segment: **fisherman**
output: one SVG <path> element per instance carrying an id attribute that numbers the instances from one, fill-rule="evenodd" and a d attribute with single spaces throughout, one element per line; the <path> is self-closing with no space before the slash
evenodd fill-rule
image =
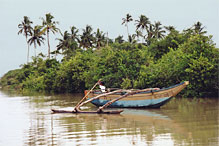
<path id="1" fill-rule="evenodd" d="M 101 90 L 101 92 L 105 93 L 106 91 L 106 87 L 104 86 L 104 82 L 100 81 L 98 81 L 99 87 Z"/>

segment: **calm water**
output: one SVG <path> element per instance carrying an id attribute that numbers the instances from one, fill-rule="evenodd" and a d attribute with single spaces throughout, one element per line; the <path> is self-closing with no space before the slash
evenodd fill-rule
<path id="1" fill-rule="evenodd" d="M 219 106 L 218 99 L 173 99 L 166 105 L 160 109 L 137 110 L 133 109 L 127 109 L 120 115 L 108 115 L 68 114 L 51 114 L 50 109 L 53 108 L 57 109 L 64 108 L 72 108 L 83 95 L 82 94 L 45 96 L 23 96 L 15 94 L 11 94 L 0 91 L 0 110 L 1 114 L 0 125 L 0 146 L 21 146 L 25 145 L 32 146 L 37 145 L 56 146 L 71 146 L 92 145 L 127 146 L 132 145 L 141 146 L 156 146 L 163 145 L 167 146 L 178 145 L 190 145 L 217 146 L 219 143 L 219 121 L 218 117 Z M 96 109 L 93 105 L 89 104 L 83 107 L 86 110 L 92 110 Z"/>

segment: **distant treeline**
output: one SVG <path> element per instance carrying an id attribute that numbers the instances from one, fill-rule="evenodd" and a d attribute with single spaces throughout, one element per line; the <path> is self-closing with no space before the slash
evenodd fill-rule
<path id="1" fill-rule="evenodd" d="M 32 61 L 25 64 L 19 69 L 10 71 L 3 76 L 0 81 L 0 85 L 5 89 L 16 89 L 20 91 L 33 91 L 48 92 L 67 93 L 79 92 L 92 87 L 101 78 L 105 83 L 106 87 L 113 88 L 136 88 L 140 89 L 154 87 L 167 87 L 185 81 L 190 81 L 189 85 L 180 95 L 186 97 L 218 97 L 218 80 L 219 72 L 218 68 L 219 50 L 212 40 L 212 36 L 208 36 L 201 23 L 197 22 L 191 27 L 180 32 L 172 26 L 162 26 L 159 21 L 152 24 L 146 16 L 142 15 L 135 22 L 136 32 L 130 35 L 128 23 L 134 21 L 131 15 L 127 14 L 122 20 L 122 24 L 126 25 L 128 40 L 124 40 L 123 35 L 113 39 L 108 38 L 107 33 L 104 33 L 98 29 L 94 32 L 91 26 L 87 25 L 85 29 L 82 29 L 82 33 L 74 26 L 68 31 L 61 32 L 56 26 L 58 22 L 53 21 L 54 17 L 50 14 L 46 14 L 46 18 L 42 20 L 42 25 L 31 27 L 32 23 L 26 15 L 19 26 L 19 34 L 23 33 L 27 41 L 28 47 L 28 52 L 27 59 L 29 59 L 29 45 L 34 44 L 34 48 L 41 45 L 45 40 L 45 35 L 48 46 L 48 57 L 41 53 L 32 57 Z M 57 39 L 59 43 L 54 51 L 50 52 L 49 35 L 50 32 L 62 34 L 62 38 Z M 63 57 L 60 62 L 55 58 L 58 53 Z M 51 52 L 53 58 L 50 57 Z"/>

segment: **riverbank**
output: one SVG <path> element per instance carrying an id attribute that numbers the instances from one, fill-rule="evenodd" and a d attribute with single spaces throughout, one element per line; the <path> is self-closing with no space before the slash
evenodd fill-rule
<path id="1" fill-rule="evenodd" d="M 40 92 L 69 93 L 82 92 L 86 89 L 89 89 L 100 79 L 105 82 L 105 86 L 109 88 L 137 89 L 152 88 L 158 87 L 159 88 L 168 87 L 184 81 L 189 81 L 190 83 L 187 88 L 180 93 L 179 96 L 188 97 L 213 97 L 218 96 L 218 79 L 219 73 L 218 66 L 219 50 L 216 45 L 212 40 L 212 36 L 208 35 L 201 23 L 199 21 L 191 27 L 180 32 L 173 27 L 162 27 L 161 23 L 155 23 L 160 27 L 159 32 L 164 35 L 158 37 L 158 34 L 154 32 L 156 29 L 154 24 L 149 23 L 145 26 L 150 26 L 154 29 L 151 37 L 149 31 L 142 38 L 142 43 L 135 34 L 126 41 L 120 36 L 114 39 L 106 38 L 104 34 L 98 28 L 97 32 L 92 32 L 92 26 L 86 26 L 81 35 L 78 34 L 78 29 L 74 27 L 71 28 L 71 34 L 67 31 L 64 32 L 63 38 L 59 39 L 59 44 L 56 49 L 53 53 L 54 59 L 47 57 L 43 54 L 33 57 L 31 62 L 22 65 L 20 69 L 10 71 L 3 76 L 0 81 L 0 86 L 5 89 L 14 89 L 23 92 L 33 91 Z M 63 56 L 61 61 L 55 59 L 56 54 Z M 145 15 L 140 17 L 145 19 Z M 135 30 L 138 31 L 141 26 Z M 88 38 L 88 42 L 84 41 Z"/>
<path id="2" fill-rule="evenodd" d="M 150 52 L 148 47 L 140 44 L 133 44 L 125 43 L 119 44 L 115 43 L 110 46 L 96 50 L 77 50 L 72 58 L 61 62 L 60 62 L 55 59 L 47 59 L 40 57 L 35 58 L 34 61 L 23 65 L 22 68 L 10 71 L 3 76 L 0 82 L 3 89 L 14 89 L 23 92 L 35 91 L 39 92 L 72 93 L 77 92 L 83 92 L 84 89 L 89 89 L 98 79 L 102 78 L 106 86 L 112 88 L 140 88 L 157 87 L 161 88 L 171 86 L 186 80 L 190 81 L 189 86 L 179 95 L 185 97 L 215 97 L 218 93 L 217 85 L 218 77 L 217 63 L 218 49 L 214 48 L 214 45 L 206 43 L 204 47 L 197 46 L 198 43 L 203 43 L 203 39 L 208 42 L 210 41 L 208 37 L 197 35 L 191 37 L 191 39 L 183 44 L 176 50 L 171 50 L 159 59 L 155 60 L 150 56 Z M 193 42 L 198 40 L 197 45 Z M 131 49 L 126 50 L 129 46 Z"/>

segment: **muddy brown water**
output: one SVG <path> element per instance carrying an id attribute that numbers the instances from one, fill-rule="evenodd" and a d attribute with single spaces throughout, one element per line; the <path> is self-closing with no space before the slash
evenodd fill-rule
<path id="1" fill-rule="evenodd" d="M 74 106 L 84 95 L 80 94 L 44 95 L 37 95 L 27 96 L 6 92 L 0 91 L 0 110 L 1 114 L 0 125 L 0 146 L 21 146 L 25 145 L 30 146 L 40 145 L 51 146 L 87 146 L 91 145 L 112 146 L 159 146 L 192 145 L 215 146 L 219 145 L 219 102 L 218 98 L 192 99 L 178 98 L 174 98 L 168 103 L 160 109 L 124 109 L 123 113 L 119 115 L 76 114 L 51 114 L 50 108 L 61 109 L 72 109 Z M 88 104 L 82 107 L 85 110 L 94 110 L 97 108 L 91 104 Z"/>

